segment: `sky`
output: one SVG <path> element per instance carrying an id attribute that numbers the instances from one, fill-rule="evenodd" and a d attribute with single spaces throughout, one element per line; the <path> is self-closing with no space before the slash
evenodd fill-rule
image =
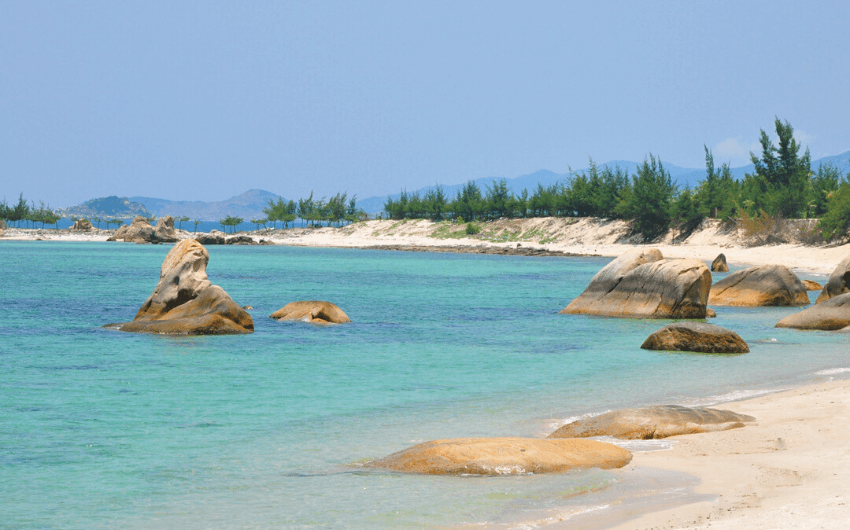
<path id="1" fill-rule="evenodd" d="M 775 117 L 789 121 L 814 158 L 850 151 L 850 63 L 850 2 L 746 2 L 388 1 L 384 2 L 272 1 L 19 2 L 3 0 L 0 35 L 0 200 L 24 197 L 62 208 L 101 196 L 144 196 L 178 200 L 222 200 L 256 187 L 291 198 L 347 192 L 362 198 L 483 177 L 513 178 L 545 168 L 560 173 L 611 160 L 642 161 L 650 152 L 677 166 L 704 168 L 704 144 L 714 151 L 716 161 L 745 166 L 762 130 L 772 130 Z"/>

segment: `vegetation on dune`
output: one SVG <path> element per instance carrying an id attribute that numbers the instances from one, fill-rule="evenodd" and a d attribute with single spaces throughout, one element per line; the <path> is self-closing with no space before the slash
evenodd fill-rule
<path id="1" fill-rule="evenodd" d="M 650 241 L 673 227 L 685 236 L 698 227 L 703 219 L 740 220 L 752 228 L 776 226 L 782 218 L 819 218 L 818 229 L 825 240 L 845 234 L 850 224 L 850 173 L 844 175 L 837 167 L 822 165 L 813 173 L 808 149 L 804 153 L 794 138 L 792 125 L 777 118 L 774 124 L 779 143 L 775 146 L 764 129 L 760 135 L 761 154 L 750 153 L 754 171 L 740 180 L 735 180 L 727 163 L 716 168 L 712 152 L 705 146 L 706 176 L 695 189 L 677 187 L 659 159 L 650 154 L 631 176 L 620 167 L 599 168 L 591 158 L 589 170 L 573 174 L 563 182 L 549 186 L 539 185 L 531 194 L 527 189 L 518 194 L 509 191 L 506 180 L 497 181 L 482 190 L 474 181 L 468 181 L 453 199 L 447 198 L 440 185 L 423 195 L 402 191 L 398 199 L 388 198 L 383 208 L 390 219 L 413 219 L 486 221 L 502 218 L 563 217 L 597 217 L 632 221 L 634 232 Z M 453 237 L 444 232 L 436 237 Z"/>

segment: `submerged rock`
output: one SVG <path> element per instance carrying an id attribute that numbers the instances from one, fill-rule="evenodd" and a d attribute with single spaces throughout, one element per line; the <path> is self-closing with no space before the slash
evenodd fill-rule
<path id="1" fill-rule="evenodd" d="M 298 320 L 310 323 L 320 324 L 337 323 L 344 323 L 351 322 L 347 314 L 334 304 L 326 301 L 296 301 L 288 304 L 279 310 L 270 315 L 270 318 L 281 320 Z"/>
<path id="2" fill-rule="evenodd" d="M 633 249 L 614 260 L 596 274 L 584 292 L 559 313 L 564 314 L 587 314 L 612 317 L 643 318 L 686 318 L 701 319 L 706 317 L 706 304 L 711 284 L 711 274 L 703 261 L 692 259 L 665 260 L 658 249 Z"/>
<path id="3" fill-rule="evenodd" d="M 745 423 L 754 422 L 756 418 L 726 410 L 707 408 L 691 408 L 673 405 L 665 405 L 642 408 L 617 410 L 591 418 L 579 420 L 563 426 L 548 437 L 551 438 L 579 438 L 601 436 L 610 436 L 622 439 L 658 439 L 678 435 L 717 431 L 743 427 Z"/>
<path id="4" fill-rule="evenodd" d="M 461 439 L 437 440 L 423 443 L 366 464 L 367 467 L 383 468 L 408 473 L 439 475 L 457 475 L 461 474 L 490 475 L 541 473 L 558 473 L 594 467 L 607 469 L 623 467 L 631 461 L 632 456 L 630 452 L 614 445 L 593 440 L 580 440 L 576 439 L 554 440 L 523 438 L 465 438 Z"/>
<path id="5" fill-rule="evenodd" d="M 823 289 L 817 298 L 815 303 L 818 304 L 825 301 L 845 293 L 850 292 L 850 255 L 838 264 L 836 268 L 832 273 Z"/>
<path id="6" fill-rule="evenodd" d="M 176 244 L 166 256 L 161 267 L 160 279 L 152 294 L 143 304 L 132 322 L 108 325 L 103 327 L 128 332 L 138 332 L 199 335 L 206 334 L 237 334 L 254 332 L 253 321 L 248 313 L 233 301 L 221 287 L 211 284 L 206 273 L 209 255 L 206 249 L 195 240 L 187 239 Z"/>
<path id="7" fill-rule="evenodd" d="M 736 333 L 716 325 L 696 322 L 678 322 L 663 327 L 648 337 L 641 347 L 641 349 L 671 351 L 684 351 L 704 353 L 746 353 L 750 351 L 745 341 Z"/>
<path id="8" fill-rule="evenodd" d="M 804 278 L 801 282 L 807 291 L 813 291 L 822 290 L 823 286 L 817 282 L 810 280 L 805 280 Z"/>
<path id="9" fill-rule="evenodd" d="M 711 272 L 728 272 L 729 270 L 726 259 L 725 255 L 722 253 L 716 257 L 712 263 L 710 268 Z"/>
<path id="10" fill-rule="evenodd" d="M 779 265 L 764 265 L 736 271 L 712 286 L 708 302 L 712 305 L 741 306 L 797 306 L 809 304 L 808 294 L 800 279 L 787 267 Z"/>
<path id="11" fill-rule="evenodd" d="M 838 330 L 850 326 L 850 291 L 826 300 L 802 311 L 785 317 L 777 323 L 776 327 L 801 329 L 806 330 Z"/>

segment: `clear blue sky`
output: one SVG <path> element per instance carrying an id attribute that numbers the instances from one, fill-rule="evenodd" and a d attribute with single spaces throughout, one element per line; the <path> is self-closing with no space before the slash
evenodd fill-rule
<path id="1" fill-rule="evenodd" d="M 558 172 L 585 167 L 588 160 L 641 160 L 651 151 L 674 165 L 704 167 L 703 143 L 714 149 L 717 160 L 744 166 L 761 128 L 770 129 L 775 115 L 790 121 L 815 158 L 850 150 L 850 2 L 497 2 L 493 1 L 353 2 L 186 2 L 50 2 L 5 0 L 0 25 L 0 197 L 42 199 L 58 208 L 101 195 L 141 195 L 173 199 L 221 200 L 255 187 L 296 198 L 315 190 L 319 197 L 344 190 L 364 198 L 437 183 L 453 184 L 488 175 L 511 178 L 545 168 Z"/>

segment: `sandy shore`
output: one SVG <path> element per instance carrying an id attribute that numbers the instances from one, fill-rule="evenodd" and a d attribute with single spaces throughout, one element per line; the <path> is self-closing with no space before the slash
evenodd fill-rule
<path id="1" fill-rule="evenodd" d="M 628 225 L 624 221 L 584 218 L 536 218 L 532 219 L 506 219 L 480 224 L 481 233 L 470 237 L 465 234 L 465 226 L 448 222 L 436 223 L 424 220 L 358 222 L 342 228 L 298 228 L 241 232 L 236 235 L 248 235 L 258 242 L 262 239 L 280 245 L 317 247 L 370 248 L 397 250 L 430 251 L 533 255 L 569 255 L 614 257 L 637 245 L 635 238 L 629 235 Z M 806 245 L 802 241 L 816 240 L 800 226 L 807 226 L 805 220 L 791 227 L 785 244 L 756 245 L 758 240 L 740 229 L 730 228 L 714 220 L 707 220 L 698 230 L 682 241 L 671 234 L 649 245 L 659 249 L 669 258 L 693 257 L 710 262 L 721 252 L 725 254 L 730 265 L 782 264 L 807 274 L 828 275 L 843 258 L 850 254 L 850 245 Z M 7 229 L 1 240 L 90 241 L 104 241 L 115 231 L 94 229 L 88 232 L 74 232 L 67 230 Z M 178 231 L 179 238 L 194 237 L 192 232 Z"/>
<path id="2" fill-rule="evenodd" d="M 648 467 L 686 472 L 701 479 L 695 492 L 714 496 L 713 500 L 699 502 L 649 514 L 613 527 L 618 530 L 683 529 L 844 529 L 850 527 L 850 487 L 847 482 L 850 471 L 850 446 L 846 440 L 850 429 L 850 381 L 841 380 L 820 383 L 785 392 L 718 406 L 757 417 L 757 424 L 730 431 L 675 437 L 676 443 L 670 451 L 635 453 L 632 463 L 622 470 L 623 474 L 641 467 Z"/>

